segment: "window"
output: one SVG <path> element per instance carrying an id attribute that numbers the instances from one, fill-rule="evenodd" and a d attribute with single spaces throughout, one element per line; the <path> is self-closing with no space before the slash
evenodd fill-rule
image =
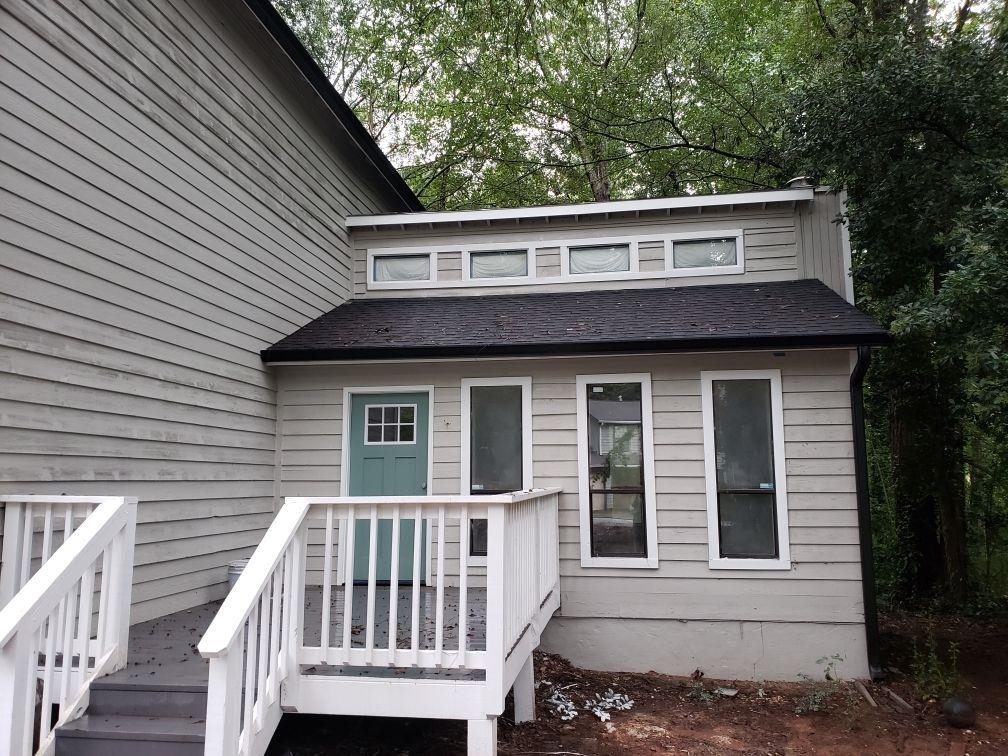
<path id="1" fill-rule="evenodd" d="M 514 378 L 462 379 L 462 490 L 464 494 L 483 495 L 532 489 L 531 456 L 531 377 Z M 485 519 L 476 519 L 470 523 L 470 555 L 478 558 L 485 557 L 487 552 L 487 524 Z"/>
<path id="2" fill-rule="evenodd" d="M 650 376 L 646 374 L 577 376 L 577 398 L 579 449 L 579 478 L 582 567 L 658 567 L 651 409 L 651 391 Z"/>
<path id="3" fill-rule="evenodd" d="M 473 279 L 528 277 L 528 250 L 494 250 L 492 251 L 469 252 L 469 276 Z"/>
<path id="4" fill-rule="evenodd" d="M 790 569 L 781 383 L 780 371 L 701 372 L 710 567 L 715 568 L 758 569 Z"/>
<path id="5" fill-rule="evenodd" d="M 630 244 L 613 244 L 609 245 L 577 246 L 569 248 L 568 253 L 569 272 L 574 275 L 625 272 L 630 270 Z"/>
<path id="6" fill-rule="evenodd" d="M 733 238 L 719 238 L 699 240 L 678 240 L 673 242 L 673 268 L 694 268 L 734 266 L 738 265 L 737 239 Z"/>
<path id="7" fill-rule="evenodd" d="M 416 442 L 415 436 L 416 426 L 416 405 L 367 405 L 365 409 L 365 444 L 412 444 Z"/>
<path id="8" fill-rule="evenodd" d="M 372 277 L 374 282 L 423 281 L 431 280 L 431 254 L 410 254 L 408 255 L 374 255 L 373 261 Z"/>

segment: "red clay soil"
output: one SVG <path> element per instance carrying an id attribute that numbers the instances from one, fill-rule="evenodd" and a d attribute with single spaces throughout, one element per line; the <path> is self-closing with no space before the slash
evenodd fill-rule
<path id="1" fill-rule="evenodd" d="M 938 702 L 920 700 L 907 676 L 915 642 L 921 647 L 927 624 L 918 618 L 892 615 L 883 618 L 883 644 L 893 668 L 885 685 L 915 708 L 913 714 L 902 711 L 881 685 L 866 685 L 879 706 L 873 708 L 847 683 L 838 686 L 819 713 L 797 715 L 794 710 L 813 688 L 803 683 L 763 683 L 699 680 L 655 674 L 600 673 L 577 669 L 556 656 L 537 655 L 537 722 L 516 726 L 510 720 L 510 710 L 500 719 L 499 748 L 500 754 L 557 755 L 678 753 L 683 754 L 840 754 L 903 754 L 944 755 L 1008 754 L 1008 622 L 943 618 L 932 625 L 941 651 L 951 639 L 958 643 L 962 691 L 975 705 L 979 716 L 975 729 L 958 730 L 945 724 Z M 465 724 L 460 722 L 338 717 L 286 716 L 270 747 L 269 755 L 312 756 L 324 754 L 465 754 Z M 584 707 L 584 701 L 610 689 L 634 700 L 631 710 L 611 712 L 611 722 L 603 722 Z M 579 714 L 568 722 L 561 719 L 547 699 L 558 689 L 573 701 Z M 719 686 L 738 690 L 733 698 L 715 692 Z"/>

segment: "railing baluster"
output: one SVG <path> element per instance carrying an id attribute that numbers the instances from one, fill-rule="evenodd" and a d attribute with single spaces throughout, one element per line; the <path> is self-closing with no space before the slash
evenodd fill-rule
<path id="1" fill-rule="evenodd" d="M 40 732 L 39 739 L 46 737 L 52 728 L 53 682 L 53 677 L 55 665 L 56 641 L 56 631 L 55 626 L 59 619 L 59 609 L 55 608 L 49 615 L 46 621 L 46 628 L 45 633 L 46 637 L 44 670 L 42 678 L 43 682 L 43 692 L 41 706 Z"/>
<path id="2" fill-rule="evenodd" d="M 276 691 L 277 671 L 279 663 L 280 621 L 281 617 L 281 600 L 280 589 L 283 583 L 283 576 L 282 572 L 286 560 L 281 560 L 279 565 L 275 569 L 271 577 L 270 586 L 271 600 L 268 663 L 267 674 L 272 685 L 268 689 L 269 704 L 276 699 Z"/>
<path id="3" fill-rule="evenodd" d="M 288 646 L 294 646 L 295 640 L 291 635 L 291 619 L 294 615 L 293 604 L 294 569 L 296 568 L 294 560 L 294 544 L 292 543 L 285 551 L 283 561 L 283 586 L 281 600 L 281 614 L 282 620 L 280 629 L 278 670 L 281 679 L 285 678 L 289 672 L 288 659 Z"/>
<path id="4" fill-rule="evenodd" d="M 20 571 L 15 586 L 15 592 L 21 589 L 28 581 L 31 575 L 31 568 L 33 537 L 34 527 L 32 505 L 26 502 L 24 505 L 24 518 L 23 527 L 21 560 Z"/>
<path id="5" fill-rule="evenodd" d="M 437 563 L 435 621 L 435 646 L 436 660 L 435 665 L 439 667 L 443 666 L 444 626 L 444 603 L 445 569 L 446 515 L 445 506 L 442 502 L 438 507 L 438 528 L 437 545 L 438 552 Z"/>
<path id="6" fill-rule="evenodd" d="M 395 666 L 398 634 L 398 604 L 399 582 L 399 554 L 401 521 L 400 506 L 395 504 L 393 511 L 391 542 L 391 553 L 389 603 L 388 639 L 389 659 L 389 666 Z"/>
<path id="7" fill-rule="evenodd" d="M 368 570 L 367 599 L 365 621 L 365 637 L 366 661 L 369 665 L 373 663 L 374 655 L 374 631 L 376 588 L 376 578 L 378 555 L 378 528 L 377 505 L 373 504 L 370 507 L 369 555 Z"/>
<path id="8" fill-rule="evenodd" d="M 332 505 L 326 507 L 324 550 L 323 559 L 323 582 L 321 616 L 321 660 L 323 664 L 328 662 L 331 614 L 332 565 L 333 549 L 334 511 Z"/>
<path id="9" fill-rule="evenodd" d="M 412 593 L 411 638 L 410 646 L 412 659 L 411 664 L 416 667 L 418 663 L 419 638 L 420 595 L 421 539 L 423 529 L 422 504 L 417 503 L 414 521 Z"/>
<path id="10" fill-rule="evenodd" d="M 96 639 L 96 655 L 103 655 L 108 649 L 107 627 L 109 610 L 109 605 L 111 598 L 109 587 L 110 583 L 110 548 L 105 548 L 102 553 L 102 561 Z"/>
<path id="11" fill-rule="evenodd" d="M 458 636 L 459 664 L 463 667 L 467 667 L 468 599 L 468 563 L 470 548 L 470 519 L 468 506 L 464 504 L 460 508 L 459 569 Z"/>
<path id="12" fill-rule="evenodd" d="M 347 519 L 347 531 L 346 543 L 347 551 L 345 558 L 343 641 L 343 660 L 345 664 L 349 662 L 352 645 L 352 611 L 354 584 L 355 540 L 356 522 L 354 505 L 349 505 Z"/>
<path id="13" fill-rule="evenodd" d="M 254 715 L 255 730 L 261 729 L 265 703 L 265 694 L 268 663 L 268 650 L 270 628 L 272 621 L 269 615 L 269 602 L 265 590 L 260 596 L 258 603 L 258 631 L 257 676 Z M 264 624 L 269 618 L 269 625 Z"/>
<path id="14" fill-rule="evenodd" d="M 243 714 L 243 746 L 241 750 L 245 753 L 251 753 L 251 747 L 253 712 L 255 693 L 255 674 L 256 666 L 255 651 L 257 646 L 259 625 L 258 620 L 258 601 L 253 606 L 247 622 L 245 653 L 244 699 Z"/>
<path id="15" fill-rule="evenodd" d="M 74 635 L 73 631 L 74 607 L 77 602 L 80 579 L 73 584 L 64 601 L 65 610 L 63 620 L 61 675 L 60 686 L 60 696 L 59 701 L 61 709 L 66 705 L 68 699 L 70 679 L 72 672 L 72 660 Z"/>
<path id="16" fill-rule="evenodd" d="M 77 636 L 79 648 L 79 656 L 77 682 L 78 689 L 84 688 L 88 675 L 88 664 L 90 648 L 90 642 L 95 570 L 93 562 L 82 577 L 77 626 Z"/>

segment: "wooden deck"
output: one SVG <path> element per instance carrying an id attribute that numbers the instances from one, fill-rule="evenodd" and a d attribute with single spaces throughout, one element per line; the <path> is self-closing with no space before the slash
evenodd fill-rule
<path id="1" fill-rule="evenodd" d="M 130 630 L 127 667 L 105 679 L 122 682 L 153 683 L 185 689 L 198 689 L 207 687 L 209 664 L 199 654 L 196 647 L 222 603 L 213 602 L 135 625 Z M 483 679 L 483 670 L 399 668 L 313 665 L 302 669 L 302 673 L 333 676 L 391 677 L 409 679 Z M 471 587 L 468 591 L 468 647 L 472 650 L 486 650 L 486 590 Z M 420 591 L 420 650 L 434 649 L 436 590 L 425 585 Z M 306 644 L 318 644 L 321 636 L 321 589 L 310 585 L 306 590 L 304 634 Z M 450 647 L 457 646 L 459 594 L 458 588 L 445 588 L 444 617 L 444 643 Z M 388 647 L 390 586 L 378 586 L 376 598 L 375 643 Z M 400 587 L 398 591 L 398 648 L 409 648 L 412 605 L 411 587 Z M 363 646 L 365 633 L 366 586 L 354 586 L 352 637 L 354 647 Z M 343 632 L 344 587 L 333 587 L 330 637 L 340 637 Z"/>

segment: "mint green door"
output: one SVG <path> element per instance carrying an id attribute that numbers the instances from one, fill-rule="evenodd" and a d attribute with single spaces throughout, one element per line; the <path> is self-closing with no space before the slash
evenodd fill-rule
<path id="1" fill-rule="evenodd" d="M 408 393 L 351 395 L 349 463 L 349 496 L 391 496 L 426 495 L 428 474 L 429 402 L 428 393 Z M 354 567 L 354 582 L 366 582 L 368 578 L 370 520 L 357 520 L 355 530 Z M 398 582 L 412 582 L 414 555 L 414 520 L 402 520 L 400 534 Z M 391 556 L 392 520 L 379 520 L 377 539 L 377 581 L 391 583 Z M 426 532 L 421 532 L 421 580 L 424 572 Z"/>

